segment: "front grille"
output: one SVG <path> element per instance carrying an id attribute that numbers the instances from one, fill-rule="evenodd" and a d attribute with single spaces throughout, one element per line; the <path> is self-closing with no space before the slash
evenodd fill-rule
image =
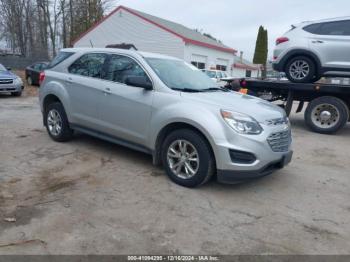
<path id="1" fill-rule="evenodd" d="M 286 152 L 288 151 L 291 144 L 291 132 L 290 130 L 286 130 L 286 131 L 279 132 L 271 134 L 267 139 L 268 142 L 271 148 L 274 152 Z"/>
<path id="2" fill-rule="evenodd" d="M 0 88 L 0 92 L 14 91 L 17 89 L 15 88 Z"/>
<path id="3" fill-rule="evenodd" d="M 13 79 L 0 79 L 0 85 L 3 84 L 12 84 L 13 83 Z"/>

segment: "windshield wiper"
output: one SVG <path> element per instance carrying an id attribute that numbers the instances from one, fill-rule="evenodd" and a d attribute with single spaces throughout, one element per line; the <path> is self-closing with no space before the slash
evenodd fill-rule
<path id="1" fill-rule="evenodd" d="M 222 87 L 212 87 L 210 88 L 203 89 L 201 90 L 205 92 L 206 91 L 221 91 L 228 92 L 229 90 L 228 88 Z"/>
<path id="2" fill-rule="evenodd" d="M 173 90 L 185 92 L 203 92 L 203 90 L 201 89 L 184 88 L 170 88 Z"/>

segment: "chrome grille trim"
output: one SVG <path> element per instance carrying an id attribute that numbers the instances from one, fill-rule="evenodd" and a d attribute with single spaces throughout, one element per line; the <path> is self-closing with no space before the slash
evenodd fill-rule
<path id="1" fill-rule="evenodd" d="M 284 118 L 279 118 L 267 120 L 265 122 L 266 125 L 270 126 L 274 125 L 274 126 L 286 124 L 289 124 L 289 120 L 288 117 L 282 117 Z"/>
<path id="2" fill-rule="evenodd" d="M 267 140 L 273 152 L 286 152 L 289 150 L 291 143 L 292 139 L 291 138 L 291 132 L 289 128 L 288 130 L 279 132 L 273 133 L 267 138 Z"/>
<path id="3" fill-rule="evenodd" d="M 0 79 L 0 85 L 3 84 L 13 84 L 13 81 L 15 80 L 11 79 Z"/>

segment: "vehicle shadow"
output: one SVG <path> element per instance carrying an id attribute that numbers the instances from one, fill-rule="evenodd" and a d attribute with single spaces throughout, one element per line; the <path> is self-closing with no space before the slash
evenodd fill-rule
<path id="1" fill-rule="evenodd" d="M 113 158 L 118 158 L 119 160 L 126 161 L 140 165 L 149 170 L 155 180 L 154 183 L 157 183 L 156 179 L 159 179 L 159 176 L 163 176 L 168 179 L 166 174 L 162 166 L 154 166 L 152 163 L 152 156 L 142 152 L 136 151 L 120 145 L 115 144 L 81 133 L 76 133 L 74 138 L 71 143 L 75 143 L 76 145 L 87 146 L 96 153 L 107 153 Z M 197 188 L 196 190 L 204 191 L 211 190 L 229 191 L 234 190 L 246 190 L 250 188 L 252 189 L 260 184 L 271 183 L 271 178 L 276 181 L 275 175 L 276 177 L 281 176 L 281 177 L 285 176 L 278 171 L 276 173 L 263 177 L 256 179 L 252 179 L 236 183 L 228 184 L 223 184 L 218 182 L 216 174 L 212 177 L 210 181 L 204 185 Z M 178 186 L 174 184 L 169 180 L 169 182 L 174 186 Z"/>
<path id="2" fill-rule="evenodd" d="M 0 94 L 0 99 L 3 99 L 16 98 L 10 94 Z"/>

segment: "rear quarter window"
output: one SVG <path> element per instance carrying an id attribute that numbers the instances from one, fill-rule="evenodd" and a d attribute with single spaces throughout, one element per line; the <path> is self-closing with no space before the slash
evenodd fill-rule
<path id="1" fill-rule="evenodd" d="M 313 25 L 309 25 L 303 28 L 304 30 L 304 31 L 314 34 L 319 34 L 320 25 L 322 24 L 311 24 Z"/>
<path id="2" fill-rule="evenodd" d="M 59 53 L 51 62 L 47 67 L 47 69 L 52 68 L 56 66 L 64 61 L 74 54 L 74 52 L 59 52 Z"/>

